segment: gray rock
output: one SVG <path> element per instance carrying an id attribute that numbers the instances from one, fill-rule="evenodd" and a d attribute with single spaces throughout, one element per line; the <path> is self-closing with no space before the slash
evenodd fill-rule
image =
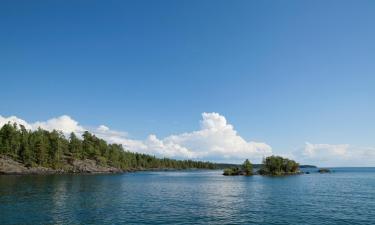
<path id="1" fill-rule="evenodd" d="M 73 160 L 71 164 L 65 163 L 63 169 L 55 169 L 38 166 L 39 167 L 27 167 L 21 163 L 16 161 L 9 157 L 5 156 L 0 156 L 0 174 L 50 174 L 73 173 L 118 173 L 125 172 L 120 169 L 114 167 L 104 166 L 99 165 L 95 160 L 88 160 L 90 159 L 82 160 Z"/>

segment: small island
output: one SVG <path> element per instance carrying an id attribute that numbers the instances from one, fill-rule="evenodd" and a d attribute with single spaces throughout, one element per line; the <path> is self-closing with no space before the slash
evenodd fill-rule
<path id="1" fill-rule="evenodd" d="M 292 160 L 278 156 L 270 156 L 262 160 L 263 162 L 260 167 L 256 173 L 253 172 L 253 166 L 247 158 L 241 167 L 236 167 L 228 168 L 224 170 L 223 175 L 227 176 L 231 176 L 244 175 L 248 176 L 256 174 L 267 176 L 277 176 L 292 175 L 301 174 L 300 168 L 298 163 Z"/>
<path id="2" fill-rule="evenodd" d="M 318 172 L 322 174 L 325 173 L 329 173 L 332 171 L 326 168 L 319 168 Z"/>
<path id="3" fill-rule="evenodd" d="M 241 168 L 237 167 L 228 168 L 224 169 L 223 175 L 228 176 L 232 176 L 243 175 L 248 176 L 253 175 L 253 167 L 249 160 L 247 158 L 243 164 L 242 164 Z"/>

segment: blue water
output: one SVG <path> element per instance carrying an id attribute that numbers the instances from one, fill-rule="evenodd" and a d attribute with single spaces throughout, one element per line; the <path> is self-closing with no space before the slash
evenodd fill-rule
<path id="1" fill-rule="evenodd" d="M 221 171 L 142 172 L 117 175 L 63 175 L 41 176 L 0 176 L 0 224 L 320 224 L 375 224 L 375 168 L 333 168 L 334 172 L 330 174 L 322 174 L 314 173 L 302 175 L 285 177 L 263 177 L 259 176 L 245 177 L 226 177 L 221 175 Z"/>

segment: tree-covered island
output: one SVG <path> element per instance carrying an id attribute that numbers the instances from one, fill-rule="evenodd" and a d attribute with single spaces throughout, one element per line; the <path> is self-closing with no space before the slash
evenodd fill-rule
<path id="1" fill-rule="evenodd" d="M 259 169 L 255 173 L 253 170 L 253 166 L 247 158 L 241 167 L 234 167 L 228 168 L 224 170 L 223 175 L 228 176 L 245 175 L 249 176 L 255 174 L 271 176 L 275 176 L 292 175 L 301 173 L 300 168 L 298 163 L 292 160 L 278 156 L 269 156 L 264 159 Z"/>
<path id="2" fill-rule="evenodd" d="M 248 176 L 253 175 L 253 166 L 249 160 L 247 158 L 244 163 L 240 166 L 242 167 L 233 167 L 224 169 L 224 171 L 223 175 L 228 176 L 232 176 L 243 175 Z"/>

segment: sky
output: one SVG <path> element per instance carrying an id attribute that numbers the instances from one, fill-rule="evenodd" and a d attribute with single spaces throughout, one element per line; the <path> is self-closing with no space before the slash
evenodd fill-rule
<path id="1" fill-rule="evenodd" d="M 15 1 L 1 0 L 0 6 L 0 125 L 11 121 L 27 124 L 30 130 L 39 127 L 79 133 L 87 129 L 107 141 L 123 144 L 128 150 L 181 159 L 189 158 L 223 162 L 240 162 L 247 158 L 258 164 L 264 156 L 275 154 L 292 158 L 302 163 L 323 166 L 375 166 L 375 25 L 375 2 L 362 0 L 272 1 L 185 0 L 175 1 L 160 0 L 114 1 L 81 0 L 69 1 Z"/>

